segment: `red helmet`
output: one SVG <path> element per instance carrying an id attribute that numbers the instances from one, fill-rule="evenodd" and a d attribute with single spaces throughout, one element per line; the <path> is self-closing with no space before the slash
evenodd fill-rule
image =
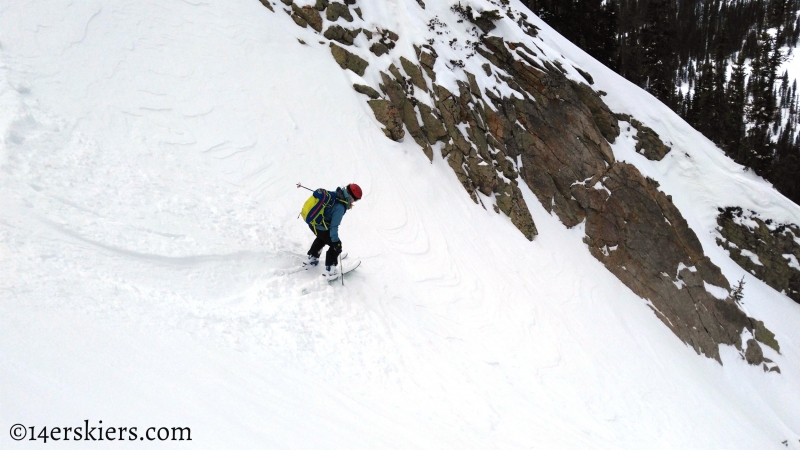
<path id="1" fill-rule="evenodd" d="M 360 187 L 356 184 L 353 183 L 346 186 L 347 190 L 350 196 L 355 200 L 360 200 L 362 196 L 362 191 Z"/>

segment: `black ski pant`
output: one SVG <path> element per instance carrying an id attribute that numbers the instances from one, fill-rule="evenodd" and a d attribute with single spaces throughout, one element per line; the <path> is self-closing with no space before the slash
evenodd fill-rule
<path id="1" fill-rule="evenodd" d="M 315 231 L 317 236 L 307 254 L 319 258 L 322 250 L 324 246 L 328 245 L 330 249 L 326 252 L 325 265 L 328 266 L 334 266 L 338 265 L 338 257 L 342 251 L 341 241 L 334 243 L 331 241 L 330 232 L 329 230 L 317 230 L 311 229 Z"/>

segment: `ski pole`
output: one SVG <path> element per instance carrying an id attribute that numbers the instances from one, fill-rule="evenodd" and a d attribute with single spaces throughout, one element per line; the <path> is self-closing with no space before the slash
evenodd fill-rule
<path id="1" fill-rule="evenodd" d="M 343 270 L 341 252 L 339 255 L 339 266 L 341 281 L 341 285 L 344 286 Z"/>
<path id="2" fill-rule="evenodd" d="M 313 190 L 304 186 L 303 187 L 299 181 L 296 186 L 297 188 L 301 188 L 301 187 L 310 191 L 314 192 Z M 302 215 L 302 211 L 299 215 L 298 213 L 298 217 L 299 219 Z"/>

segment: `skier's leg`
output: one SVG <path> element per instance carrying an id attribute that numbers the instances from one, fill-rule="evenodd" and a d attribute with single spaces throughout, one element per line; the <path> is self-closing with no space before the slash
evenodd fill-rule
<path id="1" fill-rule="evenodd" d="M 327 230 L 316 230 L 317 236 L 307 254 L 313 256 L 317 258 L 320 256 L 322 248 L 326 245 L 329 245 L 330 240 L 329 231 Z"/>
<path id="2" fill-rule="evenodd" d="M 342 246 L 340 241 L 336 243 L 329 243 L 330 246 L 326 254 L 326 259 L 325 266 L 334 266 L 338 265 L 338 257 L 342 250 Z"/>

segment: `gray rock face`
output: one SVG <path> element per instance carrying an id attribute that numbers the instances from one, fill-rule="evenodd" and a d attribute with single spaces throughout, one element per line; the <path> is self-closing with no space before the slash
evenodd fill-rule
<path id="1" fill-rule="evenodd" d="M 628 122 L 637 129 L 637 135 L 633 138 L 637 140 L 635 148 L 637 152 L 643 155 L 650 160 L 659 161 L 672 149 L 669 146 L 665 145 L 656 132 L 651 129 L 629 115 L 623 114 L 614 114 L 617 119 Z"/>
<path id="2" fill-rule="evenodd" d="M 325 38 L 336 41 L 344 45 L 348 45 L 349 46 L 353 45 L 354 40 L 358 35 L 361 31 L 361 29 L 351 30 L 343 27 L 339 25 L 332 25 L 322 34 Z"/>
<path id="3" fill-rule="evenodd" d="M 752 325 L 753 329 L 753 333 L 756 340 L 770 347 L 776 351 L 776 352 L 780 353 L 780 347 L 778 342 L 775 338 L 775 335 L 769 330 L 765 326 L 763 321 L 754 320 Z"/>
<path id="4" fill-rule="evenodd" d="M 496 210 L 508 215 L 512 221 L 528 239 L 533 239 L 538 233 L 517 183 L 518 174 L 513 163 L 497 148 L 498 142 L 488 135 L 483 102 L 473 95 L 479 93 L 473 76 L 471 83 L 460 83 L 459 94 L 453 93 L 434 83 L 428 89 L 434 99 L 434 105 L 430 106 L 420 102 L 414 97 L 414 88 L 428 87 L 424 74 L 425 62 L 420 62 L 423 67 L 409 60 L 401 61 L 405 74 L 395 65 L 390 66 L 389 73 L 382 72 L 381 89 L 389 99 L 369 101 L 377 120 L 386 127 L 385 134 L 392 139 L 399 140 L 404 136 L 403 128 L 407 129 L 429 159 L 433 158 L 432 144 L 443 143 L 442 153 L 473 200 L 482 204 L 482 200 L 477 196 L 478 191 L 487 196 L 495 194 L 498 203 Z M 432 53 L 421 52 L 430 69 L 435 62 Z"/>
<path id="5" fill-rule="evenodd" d="M 671 148 L 663 143 L 657 133 L 642 124 L 633 118 L 632 125 L 638 129 L 637 136 L 638 140 L 635 147 L 636 151 L 643 155 L 650 160 L 657 161 L 661 161 L 671 149 Z"/>
<path id="6" fill-rule="evenodd" d="M 495 110 L 486 107 L 487 125 L 490 133 L 501 145 L 501 149 L 512 158 L 521 157 L 523 178 L 547 210 L 556 212 L 563 223 L 570 228 L 585 220 L 586 210 L 578 200 L 586 189 L 579 183 L 596 184 L 608 165 L 614 163 L 613 153 L 596 122 L 596 116 L 609 124 L 614 123 L 607 108 L 596 108 L 595 114 L 581 98 L 583 90 L 579 85 L 570 82 L 556 69 L 550 72 L 537 69 L 514 58 L 500 38 L 486 38 L 486 46 L 494 52 L 483 55 L 497 67 L 515 75 L 513 81 L 520 89 L 522 95 L 502 99 L 487 91 Z M 608 134 L 615 130 L 609 125 Z"/>
<path id="7" fill-rule="evenodd" d="M 308 25 L 307 21 L 297 14 L 292 12 L 291 16 L 292 20 L 299 26 L 302 28 L 306 28 Z"/>
<path id="8" fill-rule="evenodd" d="M 384 54 L 388 53 L 390 49 L 389 48 L 388 46 L 380 42 L 374 42 L 370 47 L 370 51 L 377 56 L 381 56 Z"/>
<path id="9" fill-rule="evenodd" d="M 637 135 L 633 137 L 637 142 L 635 147 L 636 151 L 652 161 L 660 161 L 672 149 L 662 142 L 657 133 L 637 120 L 626 114 L 613 114 L 619 120 L 629 122 L 637 131 Z"/>
<path id="10" fill-rule="evenodd" d="M 752 365 L 758 365 L 764 362 L 764 358 L 763 351 L 754 339 L 747 340 L 747 345 L 745 353 L 745 357 L 748 363 Z"/>
<path id="11" fill-rule="evenodd" d="M 333 22 L 337 21 L 340 17 L 343 18 L 348 22 L 352 22 L 353 18 L 348 6 L 345 4 L 337 2 L 330 2 L 326 10 L 326 16 L 327 20 Z"/>
<path id="12" fill-rule="evenodd" d="M 613 143 L 620 132 L 618 121 L 615 116 L 597 93 L 587 85 L 582 83 L 572 83 L 573 89 L 582 102 L 588 107 L 591 113 L 595 124 L 600 132 L 607 141 Z"/>
<path id="13" fill-rule="evenodd" d="M 496 28 L 494 22 L 502 18 L 497 10 L 488 10 L 481 13 L 481 14 L 474 18 L 473 24 L 474 22 L 485 34 L 492 30 Z"/>
<path id="14" fill-rule="evenodd" d="M 377 56 L 381 56 L 384 54 L 390 53 L 388 52 L 396 46 L 395 42 L 400 38 L 397 34 L 389 30 L 382 30 L 378 29 L 378 41 L 373 43 L 370 47 L 370 51 Z"/>
<path id="15" fill-rule="evenodd" d="M 362 58 L 356 55 L 333 43 L 329 43 L 333 57 L 342 69 L 348 69 L 360 76 L 364 75 L 366 67 L 368 66 L 368 62 Z"/>
<path id="16" fill-rule="evenodd" d="M 451 7 L 450 9 L 457 13 L 463 20 L 466 20 L 476 25 L 483 33 L 487 33 L 495 28 L 496 28 L 495 21 L 499 20 L 501 16 L 498 10 L 487 10 L 482 12 L 476 16 L 471 6 L 463 6 L 460 2 Z"/>
<path id="17" fill-rule="evenodd" d="M 385 100 L 371 100 L 367 102 L 372 109 L 377 120 L 385 126 L 384 133 L 391 139 L 397 141 L 403 138 L 405 134 L 403 127 L 403 122 L 399 112 L 392 102 Z"/>
<path id="18" fill-rule="evenodd" d="M 718 228 L 721 238 L 717 238 L 717 244 L 728 250 L 732 259 L 743 268 L 776 290 L 782 292 L 796 302 L 800 303 L 800 268 L 792 267 L 800 261 L 800 227 L 793 224 L 775 224 L 754 214 L 746 214 L 738 207 L 720 208 L 720 214 L 717 218 Z M 756 227 L 752 229 L 740 222 L 744 218 L 750 223 L 755 223 Z"/>
<path id="19" fill-rule="evenodd" d="M 421 89 L 425 92 L 429 92 L 428 87 L 422 74 L 422 70 L 415 64 L 410 61 L 404 57 L 400 57 L 400 61 L 404 71 L 408 74 L 411 79 L 413 84 Z"/>
<path id="20" fill-rule="evenodd" d="M 750 320 L 731 300 L 719 300 L 706 291 L 704 282 L 730 290 L 728 282 L 717 267 L 704 255 L 701 244 L 676 207 L 632 166 L 625 163 L 615 163 L 604 175 L 601 182 L 608 191 L 596 190 L 589 195 L 586 225 L 586 240 L 592 254 L 636 294 L 651 301 L 651 307 L 662 321 L 680 338 L 698 352 L 719 360 L 718 344 L 726 344 L 741 348 L 741 332 L 751 326 Z"/>
<path id="21" fill-rule="evenodd" d="M 274 12 L 274 10 L 269 0 L 260 0 L 261 3 L 268 9 L 273 12 Z"/>
<path id="22" fill-rule="evenodd" d="M 358 84 L 354 84 L 353 86 L 356 91 L 362 94 L 366 95 L 372 99 L 377 99 L 381 96 L 376 90 L 369 86 Z"/>
<path id="23" fill-rule="evenodd" d="M 418 103 L 418 107 L 428 142 L 433 144 L 443 140 L 449 135 L 445 129 L 441 119 L 431 107 L 422 103 Z"/>
<path id="24" fill-rule="evenodd" d="M 433 70 L 435 62 L 437 58 L 435 51 L 434 52 L 432 48 L 427 51 L 421 51 L 418 57 L 423 69 L 432 81 L 436 81 L 436 74 L 434 70 Z"/>
<path id="25" fill-rule="evenodd" d="M 294 4 L 292 4 L 293 15 L 299 16 L 310 26 L 317 32 L 321 32 L 322 28 L 322 18 L 317 10 L 310 6 L 305 6 L 301 8 L 298 7 Z"/>
<path id="26" fill-rule="evenodd" d="M 521 176 L 547 209 L 556 213 L 564 224 L 571 227 L 586 221 L 586 242 L 592 254 L 636 294 L 649 300 L 656 315 L 681 339 L 699 353 L 720 361 L 718 344 L 728 344 L 742 350 L 741 334 L 746 328 L 752 331 L 755 320 L 748 317 L 731 299 L 719 300 L 705 290 L 706 283 L 730 290 L 730 285 L 721 272 L 703 253 L 699 240 L 667 196 L 657 189 L 657 184 L 647 179 L 633 166 L 615 161 L 607 141 L 614 141 L 619 132 L 617 120 L 599 96 L 586 85 L 568 81 L 558 67 L 537 67 L 519 53 L 512 53 L 501 38 L 489 37 L 482 41 L 489 51 L 478 50 L 492 64 L 512 76 L 506 82 L 521 95 L 503 99 L 489 91 L 485 92 L 494 108 L 485 108 L 487 129 L 506 154 L 522 160 Z M 756 354 L 758 345 L 754 343 L 750 352 Z"/>
<path id="27" fill-rule="evenodd" d="M 415 109 L 417 102 L 411 95 L 412 86 L 407 83 L 399 71 L 393 64 L 390 69 L 395 78 L 381 71 L 382 82 L 381 87 L 401 114 L 402 119 L 409 133 L 415 141 L 421 147 L 428 158 L 432 159 L 432 150 L 427 140 L 425 131 L 419 123 Z"/>

